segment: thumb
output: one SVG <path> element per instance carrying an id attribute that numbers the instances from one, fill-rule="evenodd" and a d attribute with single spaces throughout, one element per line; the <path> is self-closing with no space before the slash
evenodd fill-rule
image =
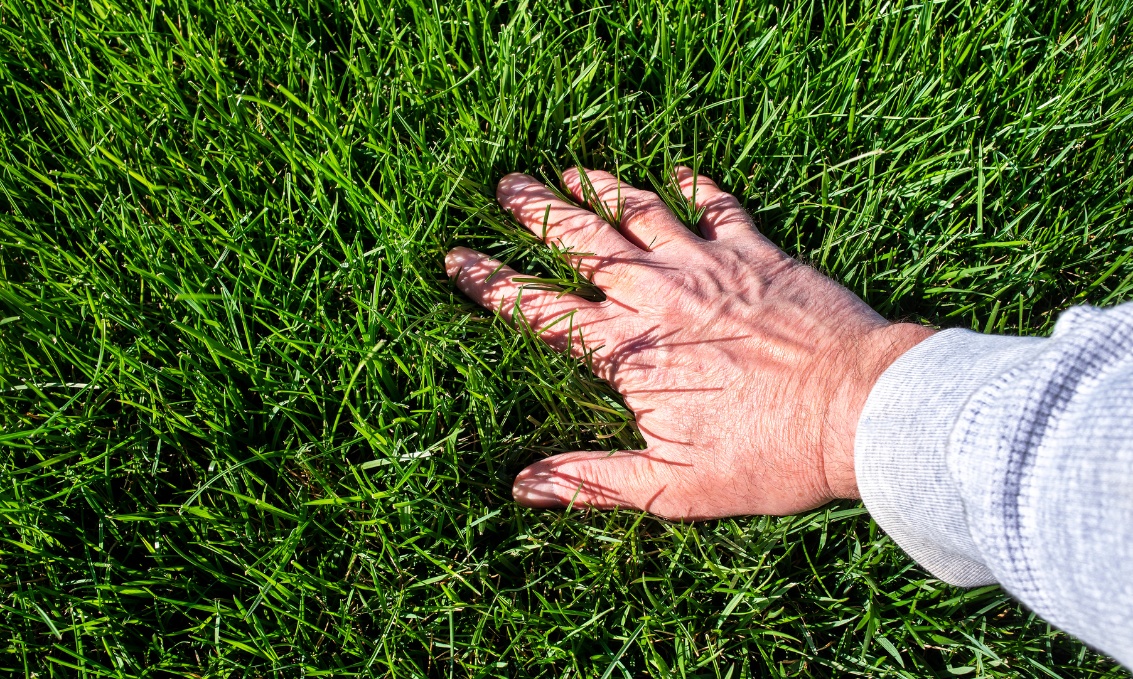
<path id="1" fill-rule="evenodd" d="M 692 465 L 687 462 L 668 459 L 651 449 L 638 451 L 587 451 L 558 454 L 532 464 L 519 473 L 513 486 L 513 497 L 522 505 L 538 508 L 588 507 L 600 509 L 638 509 L 669 518 L 696 518 L 699 514 L 690 504 L 690 494 L 682 492 L 683 482 Z"/>

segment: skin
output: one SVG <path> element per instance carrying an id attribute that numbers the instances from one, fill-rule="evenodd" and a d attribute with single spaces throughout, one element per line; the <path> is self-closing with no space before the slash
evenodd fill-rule
<path id="1" fill-rule="evenodd" d="M 685 227 L 655 194 L 628 186 L 606 172 L 586 171 L 594 191 L 584 191 L 578 168 L 564 174 L 564 189 L 581 206 L 588 195 L 622 218 L 616 228 L 591 210 L 563 201 L 530 175 L 510 174 L 499 181 L 498 200 L 528 229 L 573 255 L 572 263 L 608 296 L 595 303 L 572 295 L 523 287 L 522 274 L 473 250 L 455 247 L 446 258 L 446 271 L 468 297 L 514 322 L 524 320 L 553 347 L 590 360 L 595 373 L 622 393 L 648 446 L 640 451 L 581 451 L 550 456 L 521 471 L 512 490 L 518 502 L 535 507 L 633 508 L 671 519 L 690 520 L 753 514 L 790 514 L 820 506 L 836 498 L 859 498 L 854 472 L 853 444 L 858 418 L 875 381 L 896 358 L 933 332 L 924 326 L 889 323 L 844 287 L 787 255 L 761 234 L 738 201 L 707 178 L 678 167 L 676 177 L 685 198 L 704 210 L 697 235 Z"/>

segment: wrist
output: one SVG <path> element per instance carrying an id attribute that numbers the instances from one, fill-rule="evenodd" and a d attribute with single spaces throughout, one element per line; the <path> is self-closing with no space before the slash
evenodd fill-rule
<path id="1" fill-rule="evenodd" d="M 827 486 L 832 499 L 860 499 L 860 493 L 857 484 L 854 463 L 854 446 L 859 418 L 872 389 L 880 377 L 900 356 L 935 332 L 930 327 L 909 323 L 889 324 L 873 330 L 856 340 L 846 353 L 849 361 L 836 368 L 840 374 L 830 376 L 829 382 L 832 395 L 827 415 L 822 443 L 823 469 Z"/>

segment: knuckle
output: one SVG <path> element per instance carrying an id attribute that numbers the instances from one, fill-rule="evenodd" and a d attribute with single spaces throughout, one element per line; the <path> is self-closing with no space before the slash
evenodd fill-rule
<path id="1" fill-rule="evenodd" d="M 732 194 L 717 190 L 710 195 L 706 195 L 701 204 L 708 210 L 716 210 L 720 211 L 742 209 L 738 200 Z M 743 211 L 745 216 L 747 211 Z"/>
<path id="2" fill-rule="evenodd" d="M 605 278 L 603 287 L 613 290 L 626 290 L 647 289 L 642 286 L 648 286 L 656 274 L 656 267 L 648 260 L 642 258 L 636 261 L 613 263 L 602 267 L 601 272 Z"/>
<path id="3" fill-rule="evenodd" d="M 708 177 L 701 175 L 693 175 L 691 174 L 687 177 L 679 182 L 681 189 L 687 194 L 691 195 L 694 191 L 699 194 L 712 193 L 719 190 L 718 186 Z"/>
<path id="4" fill-rule="evenodd" d="M 663 200 L 653 192 L 638 191 L 624 198 L 622 210 L 622 222 L 628 223 L 650 222 L 667 218 L 669 213 L 668 209 Z"/>

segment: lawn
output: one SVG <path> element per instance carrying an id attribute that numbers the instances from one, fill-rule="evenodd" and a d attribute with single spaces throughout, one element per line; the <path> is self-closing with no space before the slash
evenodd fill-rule
<path id="1" fill-rule="evenodd" d="M 0 1 L 0 631 L 0 668 L 8 676 L 388 677 L 1115 676 L 1127 673 L 1021 608 L 996 586 L 962 591 L 929 577 L 880 532 L 859 503 L 839 503 L 802 516 L 672 524 L 633 512 L 531 511 L 510 502 L 510 479 L 527 463 L 554 451 L 635 447 L 639 438 L 617 394 L 576 364 L 475 307 L 444 278 L 446 249 L 468 244 L 568 287 L 579 282 L 571 270 L 494 205 L 494 182 L 513 169 L 549 178 L 576 163 L 617 172 L 635 185 L 664 187 L 674 163 L 693 164 L 740 197 L 763 231 L 792 254 L 840 280 L 889 317 L 1012 334 L 1043 335 L 1070 303 L 1113 304 L 1133 297 L 1133 6 L 1128 2 L 739 2 L 614 0 L 591 2 L 281 0 Z"/>

